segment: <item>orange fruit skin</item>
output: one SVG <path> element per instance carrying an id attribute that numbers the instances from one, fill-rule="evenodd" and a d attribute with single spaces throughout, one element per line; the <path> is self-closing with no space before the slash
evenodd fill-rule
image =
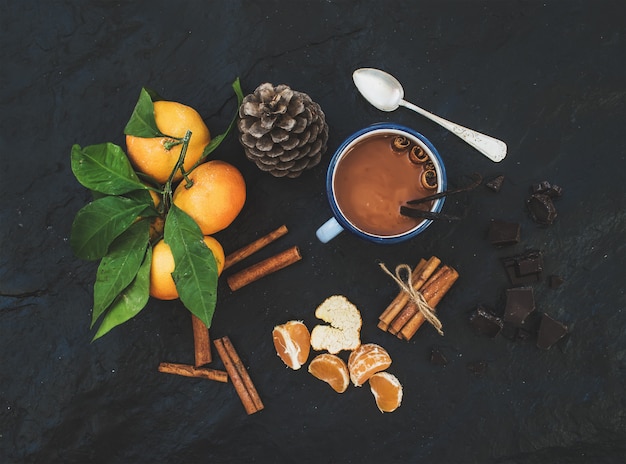
<path id="1" fill-rule="evenodd" d="M 369 380 L 370 388 L 375 398 L 376 404 L 381 412 L 392 412 L 400 406 L 403 393 L 402 386 L 397 378 L 392 374 L 385 372 L 379 372 L 372 375 Z"/>
<path id="2" fill-rule="evenodd" d="M 199 114 L 195 109 L 177 102 L 165 101 L 158 101 L 153 104 L 156 124 L 160 132 L 168 136 L 182 138 L 189 129 L 192 133 L 183 164 L 184 169 L 189 170 L 200 159 L 204 149 L 211 139 L 209 130 Z M 179 158 L 182 147 L 182 143 L 167 149 L 166 144 L 174 139 L 166 137 L 145 138 L 127 135 L 126 142 L 128 157 L 137 170 L 151 177 L 162 185 L 167 181 Z M 179 169 L 172 180 L 177 181 L 183 177 Z"/>
<path id="3" fill-rule="evenodd" d="M 173 300 L 179 297 L 172 274 L 175 267 L 175 263 L 170 246 L 161 239 L 154 245 L 150 273 L 150 295 L 155 298 L 162 300 Z M 213 253 L 217 266 L 219 276 L 223 270 L 225 259 L 225 255 L 221 244 L 214 238 L 206 235 L 203 240 L 206 245 Z"/>
<path id="4" fill-rule="evenodd" d="M 246 201 L 246 186 L 245 181 L 240 171 L 229 163 L 217 160 L 213 160 L 202 164 L 196 168 L 188 175 L 193 183 L 191 187 L 187 188 L 187 181 L 180 182 L 173 195 L 173 203 L 187 213 L 198 224 L 204 235 L 211 235 L 224 229 L 230 225 L 240 213 Z"/>
<path id="5" fill-rule="evenodd" d="M 322 353 L 314 358 L 309 365 L 308 370 L 315 377 L 328 383 L 336 392 L 341 393 L 345 392 L 349 385 L 349 373 L 347 365 L 341 358 L 334 354 L 326 353 Z"/>
<path id="6" fill-rule="evenodd" d="M 351 352 L 348 361 L 348 366 L 351 379 L 354 385 L 358 387 L 363 385 L 372 375 L 386 369 L 390 366 L 392 361 L 389 355 L 385 349 L 377 344 L 370 343 L 368 344 L 363 344 Z"/>
<path id="7" fill-rule="evenodd" d="M 310 332 L 303 322 L 299 321 L 289 321 L 286 323 L 275 327 L 272 332 L 273 341 L 277 354 L 286 365 L 292 369 L 297 370 L 307 362 L 310 352 Z"/>

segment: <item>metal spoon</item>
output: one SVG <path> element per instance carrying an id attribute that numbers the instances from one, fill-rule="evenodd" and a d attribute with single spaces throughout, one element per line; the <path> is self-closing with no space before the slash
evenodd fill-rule
<path id="1" fill-rule="evenodd" d="M 403 106 L 416 112 L 437 123 L 462 139 L 494 162 L 500 162 L 505 158 L 507 151 L 507 145 L 502 141 L 480 133 L 446 120 L 404 100 L 404 91 L 400 82 L 391 75 L 381 70 L 373 68 L 361 68 L 353 72 L 353 80 L 360 93 L 374 106 L 380 110 L 389 112 L 396 110 L 399 106 Z"/>

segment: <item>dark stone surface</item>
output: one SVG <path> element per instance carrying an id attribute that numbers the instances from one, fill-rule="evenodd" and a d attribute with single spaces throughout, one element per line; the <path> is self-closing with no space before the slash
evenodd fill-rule
<path id="1" fill-rule="evenodd" d="M 626 5 L 623 1 L 461 2 L 332 1 L 80 2 L 4 1 L 0 18 L 0 152 L 3 176 L 0 188 L 0 463 L 302 462 L 385 463 L 602 463 L 625 462 L 626 307 L 624 298 L 625 162 Z M 298 244 L 304 259 L 290 268 L 232 294 L 222 282 L 212 336 L 230 335 L 267 407 L 248 417 L 230 385 L 158 373 L 159 361 L 194 362 L 190 317 L 180 303 L 152 301 L 140 315 L 93 344 L 89 328 L 96 264 L 75 259 L 67 243 L 74 214 L 91 198 L 70 171 L 70 147 L 108 141 L 123 145 L 122 131 L 143 85 L 198 109 L 215 135 L 223 131 L 235 110 L 231 82 L 239 75 L 245 93 L 268 81 L 308 93 L 325 111 L 330 129 L 329 152 L 354 131 L 375 122 L 392 121 L 414 128 L 430 139 L 444 158 L 452 188 L 470 172 L 507 177 L 499 194 L 484 188 L 448 199 L 443 212 L 464 216 L 462 221 L 436 223 L 411 242 L 386 247 L 365 243 L 345 233 L 323 246 L 313 233 L 331 214 L 323 189 L 330 152 L 319 165 L 296 180 L 271 178 L 249 162 L 232 134 L 214 155 L 242 169 L 250 196 L 239 219 L 218 237 L 229 252 L 284 223 L 291 232 L 254 260 Z M 344 294 L 363 311 L 362 341 L 382 344 L 393 358 L 392 371 L 404 385 L 404 404 L 394 413 L 381 415 L 367 386 L 338 395 L 304 370 L 288 371 L 273 351 L 271 328 L 293 318 L 315 325 L 314 308 L 332 294 Z M 542 249 L 546 275 L 567 275 L 567 282 L 556 290 L 541 281 L 533 284 L 536 306 L 570 328 L 566 346 L 541 351 L 532 343 L 476 337 L 467 321 L 466 312 L 480 304 L 497 307 L 509 282 L 499 259 L 512 250 L 494 250 L 483 233 L 492 218 L 521 223 L 523 238 L 514 249 Z M 446 336 L 424 326 L 409 344 L 376 329 L 376 318 L 397 292 L 396 284 L 379 270 L 377 260 L 392 266 L 435 254 L 462 275 L 438 308 Z M 406 99 L 448 119 L 507 141 L 508 157 L 496 166 L 446 130 L 405 109 L 383 114 L 364 101 L 351 82 L 351 72 L 366 65 L 388 70 L 404 84 Z M 524 208 L 529 186 L 547 179 L 563 187 L 558 219 L 547 228 L 533 223 Z M 446 368 L 429 363 L 431 346 L 446 345 Z M 467 365 L 489 366 L 475 376 Z"/>

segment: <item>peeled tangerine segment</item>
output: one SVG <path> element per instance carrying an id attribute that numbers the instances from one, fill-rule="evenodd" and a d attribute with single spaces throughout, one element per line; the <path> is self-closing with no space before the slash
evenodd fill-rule
<path id="1" fill-rule="evenodd" d="M 347 365 L 341 358 L 333 354 L 328 353 L 324 353 L 315 357 L 311 362 L 308 369 L 313 376 L 328 383 L 336 392 L 341 393 L 345 392 L 349 385 L 349 374 Z"/>
<path id="2" fill-rule="evenodd" d="M 363 344 L 351 352 L 348 361 L 348 366 L 351 380 L 356 387 L 361 386 L 374 374 L 378 372 L 383 371 L 389 367 L 392 361 L 388 353 L 384 348 L 376 344 L 371 343 L 367 344 Z"/>
<path id="3" fill-rule="evenodd" d="M 403 391 L 402 386 L 397 378 L 392 374 L 385 372 L 378 372 L 370 377 L 369 382 L 371 391 L 375 398 L 376 404 L 381 412 L 392 412 L 400 406 L 402 399 Z"/>
<path id="4" fill-rule="evenodd" d="M 277 354 L 287 366 L 297 371 L 308 359 L 310 351 L 310 334 L 308 329 L 302 321 L 289 321 L 281 325 L 277 325 L 272 331 L 273 341 Z"/>

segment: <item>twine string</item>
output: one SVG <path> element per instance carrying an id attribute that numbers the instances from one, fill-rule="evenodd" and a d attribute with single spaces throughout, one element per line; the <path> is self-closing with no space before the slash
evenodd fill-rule
<path id="1" fill-rule="evenodd" d="M 428 322 L 437 330 L 440 335 L 443 335 L 442 324 L 436 316 L 433 308 L 431 308 L 422 293 L 412 287 L 412 283 L 413 273 L 411 267 L 406 264 L 401 264 L 396 267 L 395 271 L 395 275 L 386 267 L 384 263 L 379 263 L 379 265 L 383 271 L 389 275 L 398 285 L 403 292 L 407 293 L 410 299 Z M 402 273 L 406 273 L 406 277 L 403 279 Z"/>

